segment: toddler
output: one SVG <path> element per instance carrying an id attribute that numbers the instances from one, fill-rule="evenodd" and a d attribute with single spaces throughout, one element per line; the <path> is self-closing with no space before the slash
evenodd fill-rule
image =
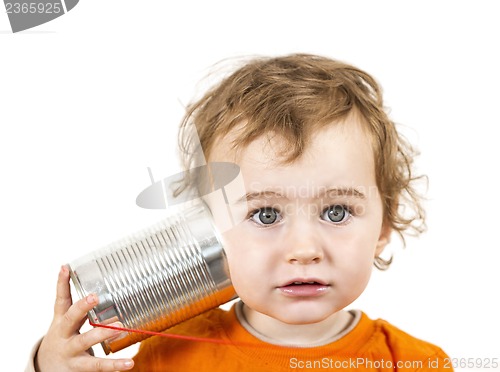
<path id="1" fill-rule="evenodd" d="M 132 360 L 93 358 L 90 347 L 116 334 L 114 330 L 95 328 L 80 335 L 79 330 L 89 310 L 96 305 L 96 297 L 91 295 L 73 304 L 70 293 L 68 268 L 63 267 L 59 275 L 53 321 L 29 368 L 40 372 L 63 371 L 249 371 L 331 370 L 362 371 L 431 371 L 452 370 L 447 355 L 438 347 L 409 335 L 383 320 L 373 320 L 360 310 L 344 310 L 366 289 L 373 266 L 385 270 L 392 261 L 381 256 L 392 234 L 419 233 L 424 230 L 424 213 L 414 186 L 415 177 L 411 173 L 413 150 L 401 137 L 384 110 L 380 87 L 370 75 L 353 66 L 320 56 L 296 54 L 275 58 L 256 58 L 248 61 L 189 107 L 181 126 L 180 145 L 185 154 L 186 170 L 197 165 L 187 127 L 195 125 L 204 156 L 209 162 L 233 162 L 240 167 L 246 194 L 242 199 L 228 201 L 242 214 L 235 217 L 237 224 L 222 234 L 231 280 L 240 300 L 228 311 L 216 308 L 174 327 L 168 331 L 220 340 L 223 344 L 152 337 L 142 342 L 138 353 Z M 196 182 L 187 177 L 182 188 L 188 189 Z"/>

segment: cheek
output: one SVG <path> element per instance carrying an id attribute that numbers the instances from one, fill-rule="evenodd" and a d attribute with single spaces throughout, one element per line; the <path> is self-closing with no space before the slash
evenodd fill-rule
<path id="1" fill-rule="evenodd" d="M 245 226 L 239 226 L 223 233 L 222 237 L 227 258 L 230 276 L 234 289 L 243 301 L 249 305 L 250 304 L 260 300 L 268 294 L 265 289 L 269 287 L 269 282 L 273 276 L 275 271 L 277 256 L 272 254 L 273 250 L 267 236 L 265 239 L 251 234 Z"/>
<path id="2" fill-rule="evenodd" d="M 360 232 L 355 234 L 350 234 L 343 239 L 337 240 L 336 248 L 333 249 L 331 258 L 334 266 L 337 270 L 336 274 L 336 279 L 345 283 L 350 287 L 357 288 L 365 287 L 371 275 L 374 259 L 376 245 L 376 241 L 369 234 L 364 235 Z"/>
<path id="3" fill-rule="evenodd" d="M 362 266 L 368 262 L 373 262 L 373 260 L 377 244 L 376 232 L 368 226 L 364 224 L 359 224 L 355 226 L 346 226 L 346 230 L 329 232 L 329 239 L 324 242 L 329 245 L 329 249 L 333 260 L 342 262 L 345 265 L 349 263 L 353 270 L 358 266 Z"/>
<path id="4" fill-rule="evenodd" d="M 222 234 L 224 247 L 228 263 L 231 279 L 235 287 L 240 282 L 244 281 L 244 278 L 249 278 L 251 273 L 259 270 L 264 265 L 262 255 L 255 246 L 255 242 L 251 239 L 245 236 L 241 229 L 234 228 Z"/>
<path id="5" fill-rule="evenodd" d="M 279 245 L 275 245 L 277 241 L 281 241 L 281 237 L 269 231 L 265 231 L 255 232 L 253 227 L 247 225 L 249 224 L 240 224 L 222 234 L 223 244 L 230 267 L 237 267 L 244 271 L 248 271 L 254 269 L 258 269 L 263 270 L 278 259 Z"/>
<path id="6" fill-rule="evenodd" d="M 232 284 L 237 295 L 248 305 L 253 304 L 254 301 L 262 296 L 262 290 L 265 284 L 261 281 L 264 276 L 262 268 L 260 264 L 254 260 L 251 259 L 248 254 L 243 254 L 237 249 L 232 249 L 227 254 L 229 273 Z"/>

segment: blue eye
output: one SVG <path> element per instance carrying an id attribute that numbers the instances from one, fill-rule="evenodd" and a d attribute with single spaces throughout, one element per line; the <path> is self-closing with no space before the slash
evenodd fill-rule
<path id="1" fill-rule="evenodd" d="M 342 205 L 332 205 L 323 211 L 321 218 L 327 222 L 331 222 L 335 224 L 341 224 L 347 221 L 351 216 L 350 212 L 349 212 L 347 207 Z"/>
<path id="2" fill-rule="evenodd" d="M 275 223 L 280 221 L 282 217 L 281 217 L 280 213 L 273 208 L 261 208 L 251 214 L 251 219 L 255 222 L 260 225 L 271 225 Z"/>

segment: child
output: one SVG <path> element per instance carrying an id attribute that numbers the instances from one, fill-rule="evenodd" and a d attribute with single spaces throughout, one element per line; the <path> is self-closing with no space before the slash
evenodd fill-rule
<path id="1" fill-rule="evenodd" d="M 350 370 L 405 371 L 450 370 L 448 357 L 440 348 L 412 337 L 383 320 L 372 320 L 360 311 L 343 309 L 361 295 L 367 285 L 373 265 L 386 270 L 391 262 L 380 257 L 393 232 L 401 235 L 409 229 L 420 233 L 424 227 L 424 214 L 413 185 L 411 147 L 403 141 L 384 111 L 380 88 L 370 75 L 352 66 L 319 56 L 299 54 L 275 58 L 258 58 L 250 61 L 209 91 L 189 109 L 180 129 L 195 123 L 204 155 L 208 161 L 234 162 L 240 166 L 247 194 L 242 203 L 246 203 L 245 214 L 236 219 L 242 222 L 222 234 L 232 282 L 240 300 L 228 311 L 214 309 L 174 327 L 171 331 L 222 340 L 225 344 L 174 340 L 157 336 L 144 341 L 133 361 L 94 358 L 87 350 L 116 332 L 98 327 L 82 334 L 78 332 L 88 311 L 97 304 L 93 295 L 71 304 L 68 269 L 63 267 L 59 275 L 53 323 L 38 349 L 35 364 L 37 371 L 110 371 L 121 370 L 146 371 L 285 371 L 296 369 L 319 370 L 331 369 Z M 195 158 L 187 156 L 186 168 L 194 166 Z M 181 138 L 181 144 L 190 146 L 190 139 Z M 401 214 L 400 204 L 406 204 L 406 215 Z"/>

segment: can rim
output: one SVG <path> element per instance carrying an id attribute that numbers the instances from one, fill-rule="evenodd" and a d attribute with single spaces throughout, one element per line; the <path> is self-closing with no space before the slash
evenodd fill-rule
<path id="1" fill-rule="evenodd" d="M 81 299 L 85 298 L 88 294 L 82 287 L 77 274 L 73 270 L 70 264 L 68 264 L 70 277 L 72 281 L 74 287 L 78 295 Z M 100 324 L 99 320 L 95 311 L 93 307 L 92 309 L 87 312 L 87 317 L 89 321 L 95 324 Z M 101 342 L 101 345 L 106 355 L 112 352 L 106 341 Z"/>

